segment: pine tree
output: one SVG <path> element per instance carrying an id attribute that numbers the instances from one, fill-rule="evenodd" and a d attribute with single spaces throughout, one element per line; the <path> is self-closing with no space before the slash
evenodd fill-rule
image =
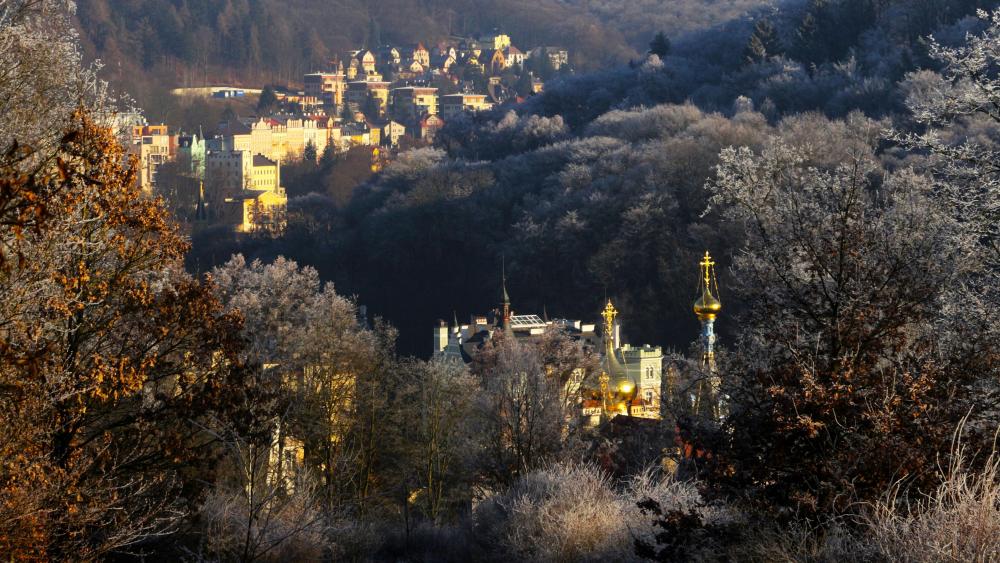
<path id="1" fill-rule="evenodd" d="M 316 163 L 318 155 L 316 146 L 311 139 L 306 144 L 303 151 L 303 161 L 311 163 Z"/>
<path id="2" fill-rule="evenodd" d="M 774 26 L 768 19 L 761 19 L 755 25 L 754 30 L 745 49 L 745 60 L 750 63 L 761 62 L 776 54 L 780 48 Z"/>
<path id="3" fill-rule="evenodd" d="M 278 100 L 272 87 L 266 86 L 260 94 L 257 106 L 257 111 L 260 113 L 268 113 L 272 111 L 278 103 Z"/>
<path id="4" fill-rule="evenodd" d="M 662 58 L 669 54 L 671 47 L 670 41 L 663 31 L 659 31 L 654 37 L 649 46 L 649 53 L 654 54 Z"/>

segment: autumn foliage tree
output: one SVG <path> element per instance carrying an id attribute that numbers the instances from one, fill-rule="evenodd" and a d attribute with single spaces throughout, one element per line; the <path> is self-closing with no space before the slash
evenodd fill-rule
<path id="1" fill-rule="evenodd" d="M 0 276 L 0 419 L 5 429 L 0 446 L 0 551 L 13 557 L 94 559 L 115 550 L 128 549 L 172 529 L 186 509 L 181 499 L 198 496 L 183 475 L 200 456 L 196 455 L 210 441 L 193 422 L 210 414 L 247 422 L 254 414 L 228 408 L 238 396 L 256 393 L 237 358 L 239 314 L 225 314 L 209 287 L 184 273 L 180 264 L 187 245 L 169 221 L 160 201 L 142 197 L 135 181 L 135 168 L 111 131 L 98 125 L 80 110 L 55 150 L 44 156 L 18 144 L 2 156 L 3 188 L 0 198 L 5 255 Z"/>

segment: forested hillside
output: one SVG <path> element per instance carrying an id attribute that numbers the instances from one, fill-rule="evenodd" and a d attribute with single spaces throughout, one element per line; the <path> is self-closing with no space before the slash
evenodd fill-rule
<path id="1" fill-rule="evenodd" d="M 184 0 L 80 0 L 77 15 L 87 51 L 109 63 L 112 73 L 138 71 L 167 84 L 193 85 L 215 80 L 298 81 L 304 71 L 322 67 L 333 54 L 378 43 L 408 44 L 422 41 L 430 45 L 451 35 L 477 36 L 498 28 L 505 30 L 522 49 L 545 45 L 559 45 L 569 48 L 574 66 L 586 70 L 621 63 L 641 53 L 654 33 L 661 30 L 672 36 L 725 21 L 761 4 L 762 0 L 719 1 L 713 0 L 683 0 L 664 7 L 641 2 L 601 2 L 549 0 L 426 0 L 343 0 L 331 3 L 320 0 L 209 0 L 196 2 Z"/>
<path id="2" fill-rule="evenodd" d="M 831 130 L 845 127 L 804 111 L 840 118 L 856 111 L 881 121 L 865 126 L 880 129 L 902 114 L 907 92 L 921 89 L 928 76 L 909 72 L 939 66 L 929 56 L 925 37 L 933 32 L 941 41 L 955 43 L 984 24 L 972 15 L 984 2 L 814 0 L 790 3 L 752 22 L 742 20 L 677 41 L 667 57 L 650 57 L 641 63 L 567 78 L 517 108 L 453 121 L 438 135 L 437 149 L 408 154 L 344 203 L 344 186 L 332 181 L 292 186 L 292 190 L 318 192 L 290 203 L 302 217 L 282 240 L 241 242 L 244 253 L 266 258 L 280 253 L 317 266 L 322 274 L 400 327 L 405 352 L 427 354 L 426 329 L 435 319 L 487 309 L 495 305 L 501 254 L 506 256 L 510 288 L 517 309 L 586 317 L 597 315 L 605 292 L 619 300 L 630 338 L 686 349 L 697 333 L 697 323 L 689 308 L 698 254 L 710 247 L 730 263 L 741 239 L 737 229 L 706 209 L 706 184 L 722 148 L 731 145 L 760 146 L 772 126 L 801 142 L 833 148 Z M 204 266 L 229 255 L 234 243 L 215 234 L 198 241 L 190 263 Z M 405 292 L 384 281 L 407 279 Z M 739 299 L 728 300 L 729 313 L 739 312 Z M 734 325 L 720 322 L 724 337 Z M 736 282 L 723 273 L 724 286 Z"/>
<path id="3" fill-rule="evenodd" d="M 398 0 L 324 2 L 317 0 L 210 0 L 202 2 L 179 0 L 82 0 L 77 10 L 86 45 L 93 53 L 115 66 L 120 62 L 127 68 L 162 74 L 182 84 L 202 84 L 205 80 L 238 78 L 284 82 L 301 80 L 301 73 L 324 66 L 332 56 L 353 49 L 385 43 L 404 45 L 421 41 L 430 45 L 452 34 L 478 36 L 499 27 L 506 30 L 523 49 L 543 45 L 565 45 L 571 49 L 580 68 L 592 68 L 627 59 L 636 53 L 618 30 L 587 13 L 555 0 L 529 1 L 433 0 L 422 2 Z"/>

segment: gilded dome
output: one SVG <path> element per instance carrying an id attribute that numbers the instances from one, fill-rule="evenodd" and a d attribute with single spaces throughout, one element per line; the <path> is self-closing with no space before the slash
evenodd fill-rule
<path id="1" fill-rule="evenodd" d="M 617 386 L 618 395 L 621 400 L 626 401 L 633 401 L 638 394 L 638 387 L 630 380 L 627 379 L 620 382 Z"/>
<path id="2" fill-rule="evenodd" d="M 711 294 L 711 292 L 706 289 L 700 298 L 694 302 L 693 309 L 696 315 L 700 317 L 705 317 L 713 320 L 721 310 L 722 306 L 721 302 Z"/>

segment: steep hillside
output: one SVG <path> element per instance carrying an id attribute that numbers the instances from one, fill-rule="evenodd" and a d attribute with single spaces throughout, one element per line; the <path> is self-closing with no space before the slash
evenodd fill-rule
<path id="1" fill-rule="evenodd" d="M 289 204 L 298 216 L 283 240 L 241 242 L 237 249 L 252 257 L 270 258 L 281 253 L 311 265 L 402 329 L 401 346 L 409 353 L 425 353 L 427 324 L 457 308 L 459 316 L 494 305 L 500 256 L 506 256 L 509 287 L 519 309 L 591 317 L 600 307 L 605 291 L 614 296 L 629 321 L 630 337 L 685 348 L 697 328 L 689 309 L 694 264 L 707 247 L 719 253 L 722 263 L 732 263 L 728 251 L 739 246 L 740 233 L 706 210 L 705 184 L 722 148 L 731 145 L 757 146 L 771 126 L 797 145 L 809 143 L 832 153 L 843 127 L 818 116 L 795 114 L 819 112 L 878 130 L 883 125 L 857 121 L 856 110 L 878 119 L 897 115 L 906 92 L 919 78 L 906 73 L 931 66 L 923 36 L 932 33 L 942 41 L 960 42 L 966 31 L 979 29 L 983 22 L 968 16 L 987 2 L 928 0 L 813 0 L 791 3 L 755 22 L 742 20 L 677 41 L 669 57 L 651 57 L 640 64 L 573 76 L 547 85 L 545 92 L 508 113 L 504 110 L 451 121 L 438 135 L 439 151 L 414 153 L 357 190 L 349 206 L 338 204 L 331 193 L 310 194 Z M 195 261 L 202 268 L 235 247 L 214 233 L 195 241 Z M 728 313 L 739 311 L 739 304 L 727 295 Z M 386 280 L 406 280 L 407 292 Z M 311 188 L 321 193 L 328 181 Z"/>
<path id="2" fill-rule="evenodd" d="M 641 49 L 656 32 L 663 31 L 671 37 L 695 30 L 705 29 L 742 16 L 761 7 L 774 4 L 774 0 L 686 0 L 667 2 L 660 0 L 568 0 L 568 2 L 591 14 L 622 33 L 632 46 Z"/>
<path id="3" fill-rule="evenodd" d="M 402 44 L 422 41 L 431 44 L 450 35 L 477 35 L 499 27 L 511 34 L 516 44 L 528 48 L 542 44 L 566 45 L 573 51 L 578 68 L 591 69 L 635 56 L 622 34 L 593 16 L 557 0 L 526 1 L 522 0 L 427 0 L 418 2 L 411 0 L 341 0 L 330 2 L 319 0 L 205 0 L 193 3 L 187 0 L 79 0 L 78 16 L 86 48 L 115 68 L 122 67 L 156 74 L 179 83 L 202 83 L 207 79 L 296 81 L 304 71 L 321 66 L 331 55 L 367 44 L 384 42 Z"/>
<path id="4" fill-rule="evenodd" d="M 647 0 L 287 0 L 78 0 L 77 16 L 86 52 L 107 62 L 110 78 L 129 88 L 129 82 L 154 82 L 159 85 L 191 85 L 209 82 L 292 82 L 305 71 L 323 66 L 330 56 L 369 43 L 433 43 L 450 35 L 478 35 L 499 27 L 511 35 L 518 46 L 559 45 L 570 49 L 574 67 L 584 71 L 610 66 L 639 56 L 657 30 L 675 37 L 724 22 L 765 4 L 768 0 L 679 0 L 665 5 Z M 139 84 L 139 98 L 145 97 Z"/>

